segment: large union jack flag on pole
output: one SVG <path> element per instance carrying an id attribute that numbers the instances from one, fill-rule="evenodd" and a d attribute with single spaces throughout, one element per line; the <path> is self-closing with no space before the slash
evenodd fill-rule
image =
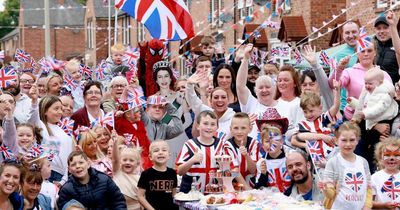
<path id="1" fill-rule="evenodd" d="M 127 13 L 131 16 L 145 25 L 153 38 L 165 40 L 182 40 L 186 38 L 190 38 L 194 36 L 193 22 L 188 9 L 183 0 L 115 0 L 115 7 Z"/>

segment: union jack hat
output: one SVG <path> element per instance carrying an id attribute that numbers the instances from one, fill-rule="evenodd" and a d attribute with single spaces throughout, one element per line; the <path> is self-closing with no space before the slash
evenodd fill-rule
<path id="1" fill-rule="evenodd" d="M 167 99 L 166 101 L 165 97 L 157 95 L 153 95 L 149 97 L 148 96 L 147 104 L 150 105 L 163 105 L 167 103 Z"/>
<path id="2" fill-rule="evenodd" d="M 289 122 L 287 118 L 282 118 L 278 112 L 275 108 L 267 108 L 267 109 L 262 115 L 259 119 L 256 120 L 256 123 L 259 131 L 261 131 L 261 128 L 263 124 L 268 124 L 272 126 L 278 127 L 281 131 L 282 134 L 285 134 L 288 128 L 288 126 Z"/>
<path id="3" fill-rule="evenodd" d="M 161 68 L 166 69 L 171 69 L 171 65 L 170 62 L 166 61 L 160 61 L 156 62 L 153 66 L 153 72 L 157 71 L 156 70 Z"/>

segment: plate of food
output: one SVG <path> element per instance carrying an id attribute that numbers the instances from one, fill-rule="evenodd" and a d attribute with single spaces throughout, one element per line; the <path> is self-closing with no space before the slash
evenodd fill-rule
<path id="1" fill-rule="evenodd" d="M 215 195 L 208 195 L 203 198 L 201 202 L 202 204 L 207 206 L 210 207 L 216 207 L 226 205 L 226 200 L 223 195 L 217 195 L 213 194 Z"/>
<path id="2" fill-rule="evenodd" d="M 174 198 L 177 201 L 185 202 L 194 201 L 198 201 L 202 199 L 202 197 L 204 197 L 200 192 L 196 191 L 189 191 L 191 192 L 187 193 L 180 192 L 175 195 Z"/>

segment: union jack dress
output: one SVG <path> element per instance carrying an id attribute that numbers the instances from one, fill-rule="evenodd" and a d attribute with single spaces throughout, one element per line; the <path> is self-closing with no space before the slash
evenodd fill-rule
<path id="1" fill-rule="evenodd" d="M 239 145 L 236 144 L 233 138 L 232 138 L 227 141 L 226 141 L 224 145 L 224 149 L 225 153 L 231 156 L 233 165 L 235 168 L 239 168 L 241 174 L 246 181 L 250 186 L 254 186 L 254 182 L 253 184 L 250 179 L 255 176 L 248 171 L 248 166 L 245 157 L 240 153 L 239 149 Z M 245 146 L 249 155 L 254 162 L 257 162 L 259 158 L 260 150 L 260 146 L 257 140 L 250 137 L 247 137 L 247 142 Z"/>
<path id="2" fill-rule="evenodd" d="M 186 141 L 177 157 L 176 164 L 178 166 L 186 162 L 191 158 L 192 158 L 196 151 L 203 153 L 203 158 L 201 162 L 193 164 L 192 166 L 186 174 L 182 179 L 181 187 L 189 185 L 189 191 L 190 189 L 190 184 L 192 177 L 196 177 L 197 181 L 199 184 L 199 188 L 201 192 L 204 192 L 207 184 L 211 183 L 211 178 L 210 180 L 209 172 L 213 170 L 216 171 L 218 167 L 215 157 L 216 155 L 220 155 L 223 149 L 223 141 L 221 141 L 217 138 L 214 138 L 213 144 L 209 145 L 205 145 L 200 142 L 196 137 L 187 141 Z"/>

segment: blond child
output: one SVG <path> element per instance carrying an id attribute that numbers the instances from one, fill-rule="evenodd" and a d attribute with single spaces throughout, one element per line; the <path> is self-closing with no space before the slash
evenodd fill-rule
<path id="1" fill-rule="evenodd" d="M 138 198 L 138 187 L 137 187 L 140 176 L 140 161 L 141 157 L 140 153 L 140 149 L 136 148 L 129 148 L 124 145 L 120 145 L 121 141 L 116 140 L 114 143 L 112 155 L 113 165 L 113 171 L 114 175 L 113 180 L 120 189 L 125 198 L 128 209 L 133 210 L 140 210 L 141 208 Z"/>
<path id="2" fill-rule="evenodd" d="M 153 163 L 152 167 L 142 172 L 138 184 L 138 198 L 140 203 L 145 209 L 150 210 L 157 209 L 155 210 L 166 209 L 177 210 L 178 206 L 173 203 L 173 197 L 176 193 L 177 183 L 177 175 L 174 169 L 167 167 L 167 163 L 170 157 L 170 152 L 169 148 L 168 143 L 163 140 L 157 140 L 152 142 L 150 146 L 150 158 Z"/>
<path id="3" fill-rule="evenodd" d="M 126 50 L 125 46 L 119 42 L 111 47 L 111 56 L 106 59 L 107 65 L 106 73 L 109 75 L 117 76 L 117 73 L 112 71 L 116 69 L 116 68 L 123 65 L 123 57 Z M 110 79 L 111 81 L 111 78 Z"/>
<path id="4" fill-rule="evenodd" d="M 176 160 L 177 170 L 178 174 L 182 176 L 182 182 L 180 188 L 181 192 L 187 193 L 191 190 L 191 186 L 194 176 L 200 185 L 199 188 L 201 192 L 205 192 L 206 185 L 211 184 L 211 180 L 209 172 L 217 170 L 217 163 L 215 159 L 215 155 L 220 155 L 223 149 L 223 142 L 214 136 L 218 128 L 218 123 L 216 114 L 211 111 L 207 110 L 199 113 L 196 119 L 197 124 L 197 129 L 199 132 L 199 137 L 187 140 L 183 146 Z"/>
<path id="5" fill-rule="evenodd" d="M 388 122 L 397 116 L 398 112 L 398 104 L 394 99 L 395 93 L 395 89 L 392 83 L 384 80 L 384 72 L 378 68 L 374 68 L 367 71 L 364 78 L 365 84 L 363 89 L 360 95 L 358 105 L 353 120 L 360 121 L 360 119 L 365 119 L 366 130 L 371 130 L 374 126 L 380 122 L 384 121 Z"/>
<path id="6" fill-rule="evenodd" d="M 65 76 L 66 75 L 69 75 L 73 80 L 75 84 L 75 88 L 70 86 L 65 86 L 66 90 L 71 93 L 74 102 L 73 109 L 75 111 L 83 107 L 84 106 L 83 93 L 83 87 L 85 82 L 82 78 L 82 73 L 80 69 L 80 62 L 76 59 L 71 59 L 73 60 L 68 61 L 64 68 L 66 72 Z"/>
<path id="7" fill-rule="evenodd" d="M 235 171 L 239 171 L 241 176 L 237 177 L 236 180 L 240 183 L 244 185 L 246 189 L 251 189 L 250 186 L 254 186 L 254 183 L 250 181 L 256 172 L 256 163 L 259 158 L 260 147 L 257 140 L 250 137 L 248 135 L 251 131 L 252 126 L 248 114 L 240 112 L 234 115 L 231 122 L 230 130 L 233 137 L 225 142 L 224 147 L 225 153 L 231 156 L 233 163 Z"/>
<path id="8" fill-rule="evenodd" d="M 378 143 L 375 148 L 375 158 L 380 166 L 381 170 L 374 173 L 371 177 L 372 187 L 374 191 L 373 209 L 394 209 L 400 207 L 400 188 L 399 184 L 400 178 L 400 173 L 399 169 L 400 163 L 400 139 L 391 137 Z"/>
<path id="9" fill-rule="evenodd" d="M 324 180 L 322 186 L 323 192 L 325 196 L 325 208 L 332 209 L 371 209 L 372 205 L 372 189 L 370 186 L 371 176 L 367 161 L 362 157 L 355 154 L 354 151 L 359 141 L 361 132 L 359 127 L 355 124 L 350 122 L 346 122 L 341 125 L 337 131 L 337 144 L 339 148 L 339 153 L 327 161 L 324 173 Z"/>

